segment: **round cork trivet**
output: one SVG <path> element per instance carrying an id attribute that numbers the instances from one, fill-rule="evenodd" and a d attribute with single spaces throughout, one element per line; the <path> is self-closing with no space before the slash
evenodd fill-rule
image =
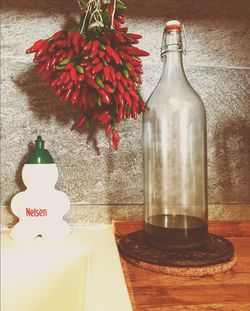
<path id="1" fill-rule="evenodd" d="M 154 248 L 147 242 L 144 231 L 139 231 L 128 234 L 119 241 L 119 248 L 122 254 L 127 261 L 134 265 L 149 271 L 179 276 L 208 276 L 227 271 L 233 267 L 236 261 L 236 257 L 234 254 L 234 248 L 231 242 L 224 238 L 212 234 L 208 234 L 208 238 L 206 244 L 199 248 L 194 250 L 176 251 L 178 250 L 162 250 Z"/>

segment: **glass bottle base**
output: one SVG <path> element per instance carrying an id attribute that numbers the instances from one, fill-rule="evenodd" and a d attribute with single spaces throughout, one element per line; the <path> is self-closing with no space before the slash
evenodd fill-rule
<path id="1" fill-rule="evenodd" d="M 193 249 L 197 248 L 201 246 L 205 243 L 207 239 L 208 229 L 207 223 L 203 220 L 197 217 L 184 215 L 169 215 L 161 214 L 157 215 L 151 216 L 145 224 L 146 238 L 150 245 L 157 248 L 165 250 L 170 249 L 176 249 L 180 250 Z"/>

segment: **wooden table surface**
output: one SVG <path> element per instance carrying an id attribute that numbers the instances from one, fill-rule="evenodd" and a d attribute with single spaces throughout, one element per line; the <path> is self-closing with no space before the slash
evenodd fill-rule
<path id="1" fill-rule="evenodd" d="M 242 222 L 209 222 L 209 232 L 227 237 L 235 246 L 237 261 L 236 265 L 228 272 L 208 277 L 180 277 L 160 274 L 144 270 L 127 263 L 125 259 L 121 257 L 121 261 L 132 305 L 134 311 L 181 311 L 185 310 L 196 311 L 221 311 L 225 310 L 230 311 L 250 311 L 250 221 Z M 115 222 L 116 235 L 120 237 L 134 231 L 140 230 L 144 227 L 142 222 Z"/>

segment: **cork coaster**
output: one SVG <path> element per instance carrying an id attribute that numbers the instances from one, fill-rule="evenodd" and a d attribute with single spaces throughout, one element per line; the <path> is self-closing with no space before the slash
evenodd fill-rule
<path id="1" fill-rule="evenodd" d="M 198 249 L 186 251 L 164 250 L 160 250 L 152 247 L 147 241 L 145 237 L 144 231 L 138 231 L 129 234 L 121 239 L 119 242 L 119 249 L 126 260 L 132 264 L 139 267 L 150 271 L 172 275 L 181 276 L 207 276 L 225 272 L 232 268 L 236 261 L 236 257 L 234 254 L 234 248 L 231 242 L 224 238 L 209 233 L 206 244 Z"/>

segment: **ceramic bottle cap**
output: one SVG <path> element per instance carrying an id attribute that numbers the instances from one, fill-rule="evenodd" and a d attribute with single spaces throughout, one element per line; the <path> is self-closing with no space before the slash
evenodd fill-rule
<path id="1" fill-rule="evenodd" d="M 28 158 L 26 162 L 26 164 L 51 164 L 55 162 L 47 149 L 44 149 L 44 139 L 43 141 L 40 135 L 37 138 L 36 142 L 35 140 L 35 148 L 31 153 Z"/>

